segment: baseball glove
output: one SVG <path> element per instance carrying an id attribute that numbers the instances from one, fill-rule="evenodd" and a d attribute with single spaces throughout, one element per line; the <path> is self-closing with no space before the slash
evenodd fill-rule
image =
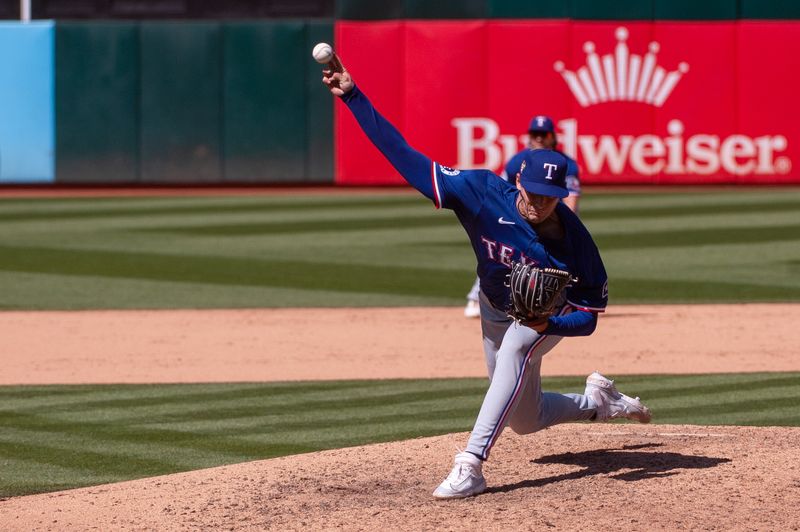
<path id="1" fill-rule="evenodd" d="M 542 268 L 529 264 L 514 262 L 507 282 L 511 292 L 511 301 L 508 316 L 519 322 L 527 322 L 540 320 L 553 314 L 557 303 L 566 287 L 578 279 L 571 276 L 569 272 L 553 268 Z"/>

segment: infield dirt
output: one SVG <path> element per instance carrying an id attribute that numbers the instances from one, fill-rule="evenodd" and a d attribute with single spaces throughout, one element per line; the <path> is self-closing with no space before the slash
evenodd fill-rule
<path id="1" fill-rule="evenodd" d="M 779 428 L 571 424 L 520 437 L 506 430 L 485 467 L 489 492 L 463 501 L 436 502 L 429 495 L 449 470 L 456 446 L 465 444 L 466 433 L 301 455 L 0 501 L 0 529 L 13 530 L 147 529 L 152 530 L 330 530 L 598 529 L 621 530 L 800 530 L 800 428 Z M 0 383 L 187 382 L 363 378 L 485 376 L 478 321 L 461 319 L 459 308 L 392 309 L 70 312 L 0 313 L 0 333 L 8 350 Z M 800 370 L 795 348 L 800 342 L 800 305 L 613 306 L 593 337 L 567 340 L 544 358 L 545 375 L 583 375 L 597 368 L 611 375 L 626 373 L 684 373 Z M 753 318 L 771 324 L 770 335 L 752 335 Z"/>
<path id="2" fill-rule="evenodd" d="M 797 446 L 800 429 L 679 426 L 601 425 L 561 425 L 527 437 L 504 434 L 485 467 L 489 492 L 467 500 L 435 501 L 429 494 L 449 469 L 454 444 L 465 441 L 466 433 L 300 455 L 56 493 L 23 497 L 0 502 L 0 512 L 5 530 L 266 530 L 574 530 L 797 530 L 800 523 L 800 451 Z"/>
<path id="3" fill-rule="evenodd" d="M 460 308 L 381 308 L 139 311 L 0 312 L 0 335 L 4 344 L 0 384 L 164 383 L 403 378 L 486 377 L 479 321 L 463 319 Z M 796 347 L 800 342 L 800 304 L 751 304 L 743 305 L 711 305 L 613 306 L 601 318 L 596 332 L 589 337 L 566 339 L 543 359 L 543 375 L 586 375 L 597 369 L 609 375 L 639 374 L 800 371 Z"/>

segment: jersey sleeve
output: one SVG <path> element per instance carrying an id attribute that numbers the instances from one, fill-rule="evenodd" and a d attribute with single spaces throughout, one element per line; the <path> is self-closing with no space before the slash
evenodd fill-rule
<path id="1" fill-rule="evenodd" d="M 582 310 L 592 312 L 604 312 L 607 306 L 608 298 L 608 286 L 607 280 L 598 286 L 596 284 L 591 286 L 579 286 L 568 292 L 567 296 L 569 304 L 578 310 Z"/>
<path id="2" fill-rule="evenodd" d="M 577 252 L 578 268 L 577 274 L 579 281 L 567 289 L 567 302 L 576 309 L 593 312 L 604 312 L 608 302 L 608 277 L 599 252 L 590 234 L 581 224 L 580 228 L 576 233 L 577 241 L 573 241 Z M 575 215 L 572 223 L 580 223 Z"/>
<path id="3" fill-rule="evenodd" d="M 548 320 L 549 324 L 546 330 L 547 334 L 566 337 L 585 336 L 591 335 L 597 327 L 597 314 L 594 312 L 581 310 L 577 310 L 564 316 L 550 317 Z"/>
<path id="4" fill-rule="evenodd" d="M 499 179 L 488 170 L 462 170 L 450 168 L 433 162 L 433 177 L 434 201 L 437 206 L 457 210 L 461 210 L 476 215 L 480 209 L 486 195 L 486 191 L 490 178 Z"/>

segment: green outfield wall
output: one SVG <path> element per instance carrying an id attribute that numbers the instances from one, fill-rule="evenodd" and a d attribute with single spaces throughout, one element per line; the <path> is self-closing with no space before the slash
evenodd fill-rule
<path id="1" fill-rule="evenodd" d="M 331 182 L 333 175 L 332 126 L 332 103 L 328 94 L 319 88 L 319 67 L 308 58 L 314 43 L 333 39 L 333 23 L 322 21 L 283 20 L 251 22 L 65 22 L 56 24 L 56 179 L 58 183 L 178 184 Z"/>
<path id="2" fill-rule="evenodd" d="M 441 0 L 434 2 L 423 0 L 386 0 L 382 2 L 367 0 L 337 0 L 336 5 L 336 16 L 341 19 L 356 20 L 401 19 L 517 19 L 546 18 L 588 20 L 722 20 L 745 19 L 800 19 L 800 2 L 788 0 L 569 0 L 552 1 L 532 0 Z"/>

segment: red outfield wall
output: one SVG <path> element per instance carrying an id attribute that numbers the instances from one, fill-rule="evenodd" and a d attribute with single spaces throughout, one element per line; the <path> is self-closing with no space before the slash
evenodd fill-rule
<path id="1" fill-rule="evenodd" d="M 800 106 L 795 99 L 800 92 L 800 22 L 580 22 L 552 21 L 424 21 L 338 22 L 335 29 L 337 50 L 358 84 L 376 105 L 402 132 L 413 146 L 444 165 L 462 168 L 490 168 L 498 172 L 509 157 L 522 148 L 529 119 L 537 113 L 554 117 L 562 149 L 578 160 L 584 183 L 800 183 L 800 134 Z M 336 103 L 335 181 L 342 184 L 395 184 L 404 182 L 363 134 L 345 106 Z"/>

